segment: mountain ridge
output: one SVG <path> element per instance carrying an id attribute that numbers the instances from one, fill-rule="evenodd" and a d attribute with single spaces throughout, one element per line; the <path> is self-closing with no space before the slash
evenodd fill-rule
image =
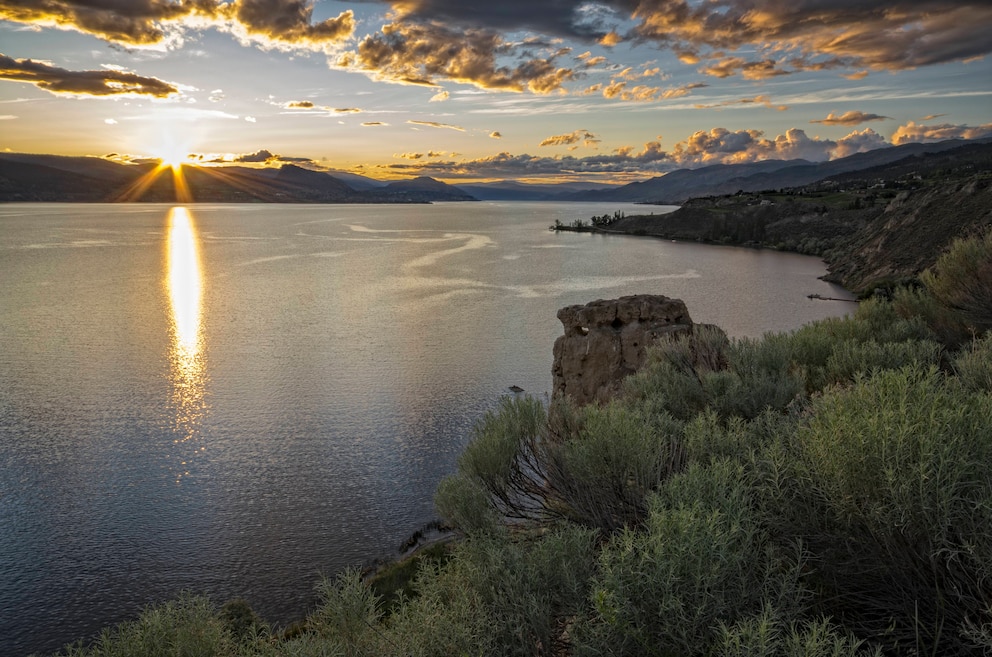
<path id="1" fill-rule="evenodd" d="M 451 185 L 428 177 L 412 184 L 364 184 L 358 180 L 359 190 L 331 174 L 286 163 L 276 170 L 234 166 L 218 167 L 182 166 L 181 178 L 169 168 L 152 163 L 136 164 L 120 164 L 102 158 L 12 153 L 0 153 L 0 202 L 172 202 L 185 196 L 195 202 L 364 203 L 428 203 L 436 201 L 475 201 L 474 197 Z"/>

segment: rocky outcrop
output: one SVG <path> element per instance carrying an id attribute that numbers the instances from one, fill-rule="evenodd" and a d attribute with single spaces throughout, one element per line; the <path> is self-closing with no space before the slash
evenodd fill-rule
<path id="1" fill-rule="evenodd" d="M 565 395 L 578 404 L 601 403 L 609 400 L 619 392 L 622 380 L 640 368 L 645 363 L 647 347 L 660 337 L 691 332 L 693 324 L 685 304 L 680 300 L 658 295 L 634 295 L 611 300 L 598 300 L 585 305 L 568 306 L 559 310 L 557 316 L 564 326 L 564 334 L 557 339 L 554 345 L 553 375 L 555 396 Z"/>

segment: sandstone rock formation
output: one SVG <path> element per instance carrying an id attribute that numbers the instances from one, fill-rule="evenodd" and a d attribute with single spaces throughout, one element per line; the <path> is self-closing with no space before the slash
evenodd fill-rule
<path id="1" fill-rule="evenodd" d="M 634 295 L 612 300 L 598 300 L 585 305 L 568 306 L 559 310 L 557 316 L 564 326 L 564 334 L 555 341 L 553 367 L 554 395 L 566 395 L 579 404 L 608 402 L 620 389 L 622 380 L 637 370 L 645 361 L 647 347 L 661 336 L 692 332 L 693 323 L 683 301 L 659 295 Z"/>

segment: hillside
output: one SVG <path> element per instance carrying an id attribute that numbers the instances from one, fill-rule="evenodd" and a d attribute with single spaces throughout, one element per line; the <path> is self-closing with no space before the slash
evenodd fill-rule
<path id="1" fill-rule="evenodd" d="M 692 199 L 671 214 L 630 216 L 608 221 L 578 222 L 578 229 L 651 236 L 672 239 L 775 248 L 823 256 L 830 270 L 826 278 L 856 292 L 868 292 L 874 287 L 913 278 L 932 264 L 954 238 L 974 234 L 992 225 L 992 143 L 970 144 L 936 154 L 913 154 L 907 158 L 802 187 Z M 559 228 L 576 230 L 576 225 Z"/>
<path id="2" fill-rule="evenodd" d="M 923 156 L 959 148 L 970 143 L 962 140 L 949 140 L 937 143 L 915 143 L 875 150 L 821 163 L 812 163 L 804 160 L 782 161 L 775 160 L 733 165 L 714 165 L 697 169 L 682 169 L 645 181 L 629 184 L 619 188 L 602 192 L 587 192 L 571 196 L 570 200 L 633 202 L 664 204 L 678 204 L 695 197 L 733 194 L 738 191 L 751 192 L 769 189 L 781 189 L 806 185 L 829 178 L 874 167 L 880 167 L 914 156 Z M 987 139 L 977 143 L 990 143 Z"/>
<path id="3" fill-rule="evenodd" d="M 287 164 L 278 169 L 261 169 L 237 166 L 217 167 L 182 166 L 182 177 L 187 189 L 178 194 L 172 170 L 151 164 L 121 164 L 98 158 L 1 153 L 0 158 L 0 202 L 171 202 L 187 196 L 195 202 L 364 203 L 427 203 L 437 201 L 468 201 L 476 199 L 457 188 L 429 178 L 380 185 L 360 176 L 347 176 L 354 185 L 327 173 Z"/>

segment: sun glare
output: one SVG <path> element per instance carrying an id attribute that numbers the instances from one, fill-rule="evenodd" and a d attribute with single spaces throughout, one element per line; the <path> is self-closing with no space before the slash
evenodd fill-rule
<path id="1" fill-rule="evenodd" d="M 163 167 L 170 167 L 174 170 L 180 169 L 184 164 L 189 162 L 188 155 L 178 148 L 172 148 L 168 149 L 164 149 L 157 154 L 157 156 Z"/>

